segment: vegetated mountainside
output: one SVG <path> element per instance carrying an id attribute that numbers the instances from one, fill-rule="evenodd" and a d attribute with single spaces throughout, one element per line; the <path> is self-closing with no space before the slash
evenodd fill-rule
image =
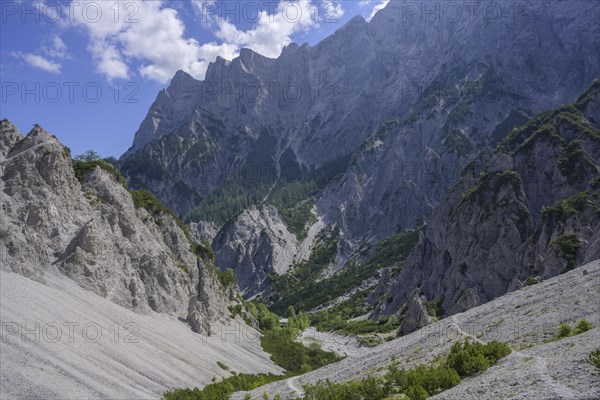
<path id="1" fill-rule="evenodd" d="M 485 371 L 465 379 L 455 387 L 438 394 L 430 399 L 484 400 L 511 399 L 525 399 L 542 400 L 564 398 L 585 400 L 598 398 L 600 394 L 600 376 L 597 369 L 589 360 L 590 353 L 598 348 L 600 340 L 600 309 L 598 304 L 600 271 L 600 262 L 595 261 L 543 282 L 522 288 L 485 304 L 437 322 L 410 334 L 372 348 L 352 352 L 346 359 L 300 376 L 264 386 L 247 393 L 241 392 L 233 395 L 231 400 L 262 399 L 265 392 L 272 399 L 277 393 L 284 399 L 295 399 L 304 392 L 304 385 L 330 380 L 335 383 L 358 381 L 370 376 L 382 376 L 390 365 L 409 370 L 419 365 L 436 366 L 449 352 L 454 343 L 468 338 L 488 343 L 495 340 L 508 344 L 513 352 Z M 580 333 L 573 329 L 567 334 L 560 335 L 562 322 L 572 328 L 583 319 L 591 323 L 592 329 Z"/>
<path id="2" fill-rule="evenodd" d="M 290 44 L 277 59 L 268 59 L 246 48 L 232 62 L 220 59 L 210 65 L 203 82 L 179 71 L 168 88 L 160 92 L 137 133 L 131 149 L 118 162 L 133 188 L 148 188 L 188 222 L 211 223 L 226 230 L 214 244 L 215 253 L 227 252 L 229 259 L 246 261 L 235 271 L 247 296 L 268 288 L 267 272 L 285 270 L 276 257 L 246 257 L 247 248 L 261 248 L 262 255 L 278 253 L 279 240 L 261 240 L 261 229 L 252 229 L 259 235 L 243 239 L 255 243 L 249 247 L 238 241 L 235 232 L 245 225 L 244 210 L 252 206 L 273 205 L 280 211 L 288 231 L 297 237 L 297 253 L 288 260 L 308 259 L 307 251 L 317 248 L 321 230 L 336 231 L 339 239 L 337 253 L 326 273 L 336 272 L 363 249 L 406 229 L 413 229 L 445 197 L 445 190 L 459 179 L 462 168 L 484 147 L 497 145 L 509 131 L 538 113 L 573 100 L 598 74 L 600 27 L 595 23 L 600 9 L 597 2 L 553 1 L 535 3 L 526 10 L 503 9 L 502 19 L 491 22 L 482 9 L 455 22 L 443 17 L 427 23 L 405 13 L 401 2 L 391 2 L 368 23 L 358 16 L 316 46 Z M 290 99 L 289 85 L 299 89 L 301 96 Z M 257 272 L 256 283 L 248 279 L 253 271 Z"/>
<path id="3" fill-rule="evenodd" d="M 596 80 L 575 102 L 538 115 L 522 126 L 513 130 L 494 150 L 484 149 L 464 170 L 460 179 L 449 191 L 433 212 L 424 235 L 406 261 L 405 266 L 393 279 L 382 282 L 376 293 L 387 293 L 377 307 L 382 314 L 403 316 L 404 306 L 418 288 L 426 300 L 433 301 L 449 315 L 464 311 L 516 289 L 528 282 L 549 278 L 581 265 L 600 258 L 600 111 L 600 80 Z"/>
<path id="4" fill-rule="evenodd" d="M 234 294 L 223 288 L 217 277 L 218 272 L 210 259 L 210 250 L 191 242 L 183 225 L 150 194 L 138 191 L 127 191 L 123 177 L 105 162 L 73 162 L 70 157 L 70 151 L 40 127 L 35 126 L 27 136 L 22 136 L 9 121 L 0 121 L 0 180 L 1 206 L 0 249 L 3 269 L 43 282 L 46 276 L 57 271 L 73 280 L 83 287 L 122 306 L 141 313 L 153 311 L 187 320 L 196 332 L 209 333 L 211 324 L 227 321 L 227 307 Z"/>

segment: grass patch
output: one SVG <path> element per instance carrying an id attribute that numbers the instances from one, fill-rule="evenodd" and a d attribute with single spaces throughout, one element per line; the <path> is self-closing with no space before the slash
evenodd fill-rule
<path id="1" fill-rule="evenodd" d="M 177 264 L 177 267 L 185 273 L 189 275 L 189 269 L 183 264 Z"/>

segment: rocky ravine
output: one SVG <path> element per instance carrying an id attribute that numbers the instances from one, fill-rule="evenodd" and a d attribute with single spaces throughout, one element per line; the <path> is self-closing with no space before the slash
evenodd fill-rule
<path id="1" fill-rule="evenodd" d="M 439 356 L 447 355 L 453 343 L 468 337 L 476 337 L 483 341 L 499 340 L 510 345 L 514 352 L 480 375 L 465 380 L 459 385 L 432 398 L 448 400 L 481 400 L 516 399 L 542 400 L 563 398 L 587 400 L 600 397 L 600 377 L 593 366 L 586 361 L 589 353 L 598 347 L 600 338 L 600 261 L 596 261 L 536 285 L 526 287 L 506 295 L 486 304 L 435 323 L 406 336 L 357 353 L 353 352 L 346 359 L 301 376 L 265 386 L 250 392 L 251 399 L 261 399 L 265 392 L 272 397 L 278 392 L 284 398 L 295 399 L 305 383 L 314 383 L 328 379 L 334 382 L 341 382 L 381 373 L 392 361 L 398 361 L 400 367 L 410 368 L 423 363 L 430 364 Z M 572 325 L 582 319 L 587 319 L 594 325 L 593 329 L 583 334 L 544 344 L 544 340 L 554 338 L 561 321 Z M 245 393 L 236 393 L 231 399 L 239 400 L 244 399 Z"/>
<path id="2" fill-rule="evenodd" d="M 170 215 L 135 206 L 131 195 L 114 175 L 98 167 L 85 174 L 80 182 L 75 175 L 72 161 L 63 145 L 37 125 L 27 136 L 22 136 L 10 122 L 3 120 L 0 124 L 0 187 L 2 211 L 0 233 L 1 268 L 43 282 L 48 271 L 56 270 L 75 281 L 81 286 L 117 304 L 141 313 L 153 311 L 170 315 L 188 321 L 196 332 L 209 333 L 211 324 L 226 320 L 229 298 L 216 278 L 216 270 L 192 253 L 189 241 L 184 232 Z"/>
<path id="3" fill-rule="evenodd" d="M 234 270 L 239 285 L 245 297 L 250 297 L 263 291 L 267 286 L 267 276 L 272 273 L 283 274 L 289 269 L 298 250 L 298 243 L 296 237 L 289 232 L 283 218 L 276 208 L 272 206 L 252 206 L 237 216 L 222 229 L 213 241 L 213 246 L 216 250 L 216 264 L 222 269 L 230 268 Z"/>

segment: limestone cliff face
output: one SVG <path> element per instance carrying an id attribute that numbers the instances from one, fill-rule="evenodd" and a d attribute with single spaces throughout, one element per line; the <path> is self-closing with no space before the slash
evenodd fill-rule
<path id="1" fill-rule="evenodd" d="M 525 7 L 498 3 L 500 14 L 492 16 L 484 3 L 465 8 L 457 19 L 422 14 L 403 2 L 392 1 L 369 22 L 358 16 L 316 46 L 289 44 L 276 59 L 267 58 L 245 48 L 235 60 L 216 59 L 201 82 L 179 71 L 168 88 L 160 92 L 136 134 L 132 146 L 119 161 L 133 187 L 148 188 L 180 215 L 188 215 L 191 221 L 217 222 L 219 228 L 226 225 L 214 244 L 220 268 L 233 267 L 247 296 L 262 292 L 268 284 L 267 274 L 285 269 L 275 255 L 282 246 L 296 246 L 287 229 L 275 228 L 290 221 L 249 217 L 263 212 L 249 207 L 260 204 L 283 204 L 282 198 L 295 201 L 279 211 L 303 211 L 298 205 L 313 203 L 320 229 L 339 230 L 338 254 L 331 270 L 338 270 L 364 246 L 371 246 L 403 229 L 415 228 L 419 220 L 428 219 L 428 231 L 405 269 L 406 279 L 393 290 L 400 293 L 388 307 L 390 313 L 397 312 L 411 291 L 420 286 L 425 297 L 442 302 L 447 312 L 455 312 L 494 298 L 522 283 L 529 274 L 555 275 L 572 256 L 557 253 L 556 246 L 577 247 L 568 233 L 578 231 L 581 241 L 591 241 L 578 254 L 599 248 L 594 235 L 580 233 L 593 228 L 593 208 L 581 214 L 585 221 L 564 221 L 567 231 L 553 223 L 543 224 L 542 208 L 586 189 L 584 184 L 569 176 L 567 164 L 558 165 L 563 153 L 578 153 L 576 146 L 535 147 L 525 155 L 514 149 L 492 151 L 511 131 L 539 113 L 572 101 L 599 75 L 600 3 L 554 0 L 529 4 Z M 313 182 L 304 176 L 332 164 L 344 167 Z M 598 106 L 591 103 L 577 110 L 592 124 L 597 124 Z M 462 196 L 478 186 L 477 200 L 497 211 L 492 213 Z M 285 182 L 291 168 L 302 172 L 300 181 Z M 582 139 L 582 151 L 594 160 L 594 147 Z M 271 195 L 281 187 L 290 190 L 274 201 Z M 215 215 L 220 207 L 231 211 L 219 220 Z M 559 135 L 565 143 L 573 141 L 563 129 Z M 528 174 L 532 164 L 539 170 L 534 180 Z M 443 12 L 439 4 L 431 6 L 435 13 Z M 523 247 L 530 237 L 535 245 Z M 551 160 L 552 167 L 539 172 Z"/>
<path id="2" fill-rule="evenodd" d="M 184 232 L 170 215 L 135 206 L 131 195 L 114 175 L 98 167 L 77 179 L 67 150 L 53 137 L 37 126 L 26 136 L 21 136 L 10 122 L 3 120 L 0 124 L 0 172 L 2 219 L 0 235 L 0 248 L 2 256 L 2 268 L 42 281 L 47 273 L 61 272 L 82 286 L 118 304 L 142 313 L 152 310 L 188 320 L 196 331 L 207 333 L 210 325 L 226 315 L 228 300 L 216 277 L 216 270 L 191 252 L 190 243 Z"/>
<path id="3" fill-rule="evenodd" d="M 439 302 L 449 315 L 489 301 L 521 286 L 530 278 L 546 279 L 600 257 L 599 245 L 600 219 L 600 133 L 597 110 L 599 103 L 600 81 L 596 80 L 590 89 L 573 103 L 539 115 L 514 131 L 493 150 L 482 151 L 464 170 L 460 179 L 434 209 L 425 234 L 407 260 L 405 267 L 388 288 L 395 301 L 381 306 L 387 314 L 395 314 L 410 297 L 413 289 L 420 288 L 427 299 Z"/>
<path id="4" fill-rule="evenodd" d="M 350 243 L 374 236 L 378 240 L 395 232 L 398 228 L 414 225 L 415 219 L 430 211 L 441 199 L 446 188 L 457 180 L 463 166 L 484 146 L 497 143 L 509 130 L 537 113 L 572 100 L 599 74 L 597 59 L 600 29 L 595 22 L 600 10 L 596 2 L 555 1 L 539 2 L 523 11 L 502 4 L 502 15 L 491 22 L 484 4 L 469 13 L 466 7 L 456 21 L 441 17 L 424 23 L 420 14 L 410 14 L 404 3 L 392 1 L 369 22 L 358 16 L 316 46 L 289 44 L 276 59 L 266 58 L 246 48 L 231 62 L 220 58 L 209 66 L 204 82 L 178 71 L 169 87 L 160 92 L 136 134 L 132 147 L 122 158 L 125 173 L 135 187 L 147 187 L 181 216 L 223 185 L 229 176 L 242 177 L 246 168 L 258 168 L 271 182 L 282 175 L 280 161 L 287 150 L 303 168 L 317 167 L 355 152 L 355 161 L 340 184 L 334 184 L 320 206 L 332 223 L 347 224 Z M 380 127 L 390 120 L 398 123 L 381 132 Z M 329 206 L 342 203 L 341 210 L 331 210 Z M 270 185 L 264 186 L 262 195 L 267 195 Z"/>
<path id="5" fill-rule="evenodd" d="M 213 245 L 216 255 L 216 262 L 222 270 L 230 268 L 234 270 L 240 288 L 246 297 L 251 297 L 263 291 L 268 285 L 268 275 L 272 273 L 283 274 L 290 268 L 299 250 L 298 242 L 295 236 L 289 232 L 283 218 L 276 208 L 272 206 L 260 206 L 258 207 L 250 207 L 231 221 L 222 229 L 214 240 Z"/>

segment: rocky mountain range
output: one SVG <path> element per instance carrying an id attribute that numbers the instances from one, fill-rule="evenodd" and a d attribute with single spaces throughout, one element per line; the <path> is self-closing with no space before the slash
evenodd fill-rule
<path id="1" fill-rule="evenodd" d="M 119 159 L 120 168 L 133 187 L 147 188 L 189 222 L 214 225 L 221 231 L 212 244 L 222 269 L 232 267 L 247 298 L 268 289 L 271 274 L 281 275 L 316 246 L 322 230 L 335 231 L 339 238 L 335 258 L 326 269 L 325 276 L 340 270 L 366 246 L 370 247 L 402 230 L 413 229 L 424 220 L 436 218 L 436 207 L 447 202 L 446 190 L 460 180 L 463 169 L 483 149 L 496 147 L 511 131 L 539 113 L 575 100 L 598 75 L 600 29 L 595 21 L 600 9 L 595 2 L 538 1 L 522 8 L 505 4 L 493 21 L 483 5 L 454 19 L 414 15 L 402 2 L 391 2 L 368 22 L 358 16 L 316 46 L 289 44 L 276 59 L 267 58 L 245 48 L 235 60 L 216 59 L 201 82 L 180 70 L 167 88 L 160 92 L 136 134 L 132 147 Z M 530 219 L 518 234 L 527 237 L 540 216 L 541 206 L 553 203 L 545 194 L 546 186 L 526 186 Z M 461 287 L 467 307 L 492 298 L 509 289 L 504 276 L 492 294 L 474 293 L 475 287 Z M 250 217 L 255 213 L 276 215 L 274 206 L 281 214 L 274 219 Z M 440 300 L 449 288 L 426 294 Z M 446 235 L 446 225 L 432 228 L 440 230 L 435 235 Z M 500 160 L 498 168 L 512 169 Z M 444 302 L 459 301 L 446 295 Z M 405 299 L 407 288 L 397 299 Z"/>
<path id="2" fill-rule="evenodd" d="M 353 356 L 300 377 L 252 377 L 265 386 L 250 393 L 257 398 L 265 393 L 303 394 L 297 383 L 314 383 L 323 376 L 341 382 L 389 364 L 393 355 L 402 355 L 407 363 L 432 362 L 449 347 L 450 339 L 431 346 L 428 330 L 456 325 L 459 338 L 484 339 L 506 319 L 552 323 L 534 335 L 498 333 L 516 351 L 498 366 L 503 385 L 532 393 L 509 369 L 528 370 L 526 364 L 534 358 L 535 368 L 525 375 L 543 395 L 573 398 L 596 394 L 580 377 L 596 382 L 588 365 L 571 386 L 555 367 L 557 357 L 569 359 L 569 376 L 592 350 L 599 314 L 589 315 L 598 292 L 588 278 L 598 279 L 600 252 L 600 46 L 600 2 L 551 0 L 524 4 L 496 3 L 493 16 L 487 2 L 476 2 L 452 19 L 441 4 L 415 9 L 413 4 L 392 0 L 369 21 L 357 16 L 317 45 L 289 43 L 278 58 L 269 58 L 245 48 L 235 60 L 215 59 L 201 81 L 180 70 L 157 97 L 135 135 L 131 148 L 118 159 L 72 159 L 69 149 L 38 125 L 23 136 L 9 120 L 0 120 L 0 270 L 10 318 L 27 320 L 25 303 L 32 302 L 34 313 L 65 319 L 80 306 L 104 327 L 128 317 L 144 328 L 142 350 L 108 351 L 106 342 L 88 354 L 131 377 L 108 378 L 92 387 L 69 369 L 80 364 L 89 376 L 100 373 L 83 359 L 77 346 L 61 347 L 62 351 L 10 335 L 10 359 L 58 366 L 65 371 L 57 382 L 36 382 L 23 367 L 3 377 L 4 387 L 17 394 L 46 392 L 63 399 L 73 384 L 83 397 L 115 397 L 124 384 L 130 396 L 154 396 L 183 386 L 217 384 L 217 377 L 236 377 L 237 371 L 280 373 L 287 356 L 275 341 L 271 362 L 260 348 L 269 349 L 256 330 L 290 334 L 285 347 L 298 338 L 294 327 L 311 323 L 353 335 Z M 588 318 L 594 323 L 567 347 L 552 343 L 551 332 L 563 319 Z M 257 340 L 229 346 L 209 338 L 217 326 L 251 331 Z M 478 398 L 472 380 L 450 391 L 449 398 Z M 493 389 L 494 377 L 479 375 L 478 381 Z M 308 360 L 289 373 L 312 371 Z M 164 364 L 155 376 L 146 360 Z M 318 350 L 294 344 L 305 357 Z M 558 290 L 565 300 L 546 295 L 548 289 Z M 466 323 L 481 331 L 478 335 L 462 330 Z M 237 369 L 231 370 L 218 359 L 222 354 Z"/>

